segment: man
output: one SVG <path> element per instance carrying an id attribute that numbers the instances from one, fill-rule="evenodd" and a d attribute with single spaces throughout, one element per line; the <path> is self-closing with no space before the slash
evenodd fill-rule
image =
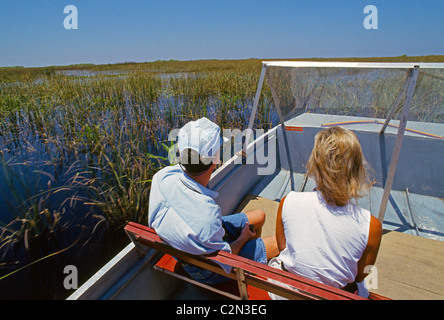
<path id="1" fill-rule="evenodd" d="M 167 167 L 155 174 L 152 181 L 149 204 L 148 225 L 155 230 L 162 239 L 174 248 L 196 255 L 213 253 L 218 250 L 229 252 L 263 263 L 267 264 L 267 252 L 270 257 L 278 253 L 275 239 L 271 236 L 264 241 L 259 237 L 261 229 L 265 221 L 265 213 L 261 210 L 255 210 L 243 213 L 234 214 L 222 217 L 220 207 L 213 201 L 219 194 L 207 188 L 212 173 L 219 162 L 220 152 L 223 141 L 218 126 L 206 118 L 202 118 L 188 123 L 178 133 L 179 165 Z M 213 284 L 223 282 L 229 279 L 220 275 L 182 262 L 183 269 L 194 279 L 208 284 Z M 232 270 L 229 266 L 221 265 L 228 274 Z M 254 225 L 254 229 L 250 229 L 249 225 Z"/>

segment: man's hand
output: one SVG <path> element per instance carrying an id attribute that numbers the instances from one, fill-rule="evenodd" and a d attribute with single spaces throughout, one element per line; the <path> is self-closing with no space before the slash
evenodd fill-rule
<path id="1" fill-rule="evenodd" d="M 256 237 L 256 233 L 254 229 L 254 225 L 251 225 L 249 224 L 247 222 L 241 232 L 240 236 L 238 237 L 243 237 L 241 238 L 246 239 L 245 242 Z"/>
<path id="2" fill-rule="evenodd" d="M 230 244 L 231 249 L 233 254 L 238 254 L 241 249 L 246 242 L 256 237 L 256 233 L 253 225 L 248 225 L 250 224 L 246 223 L 240 234 L 238 238 Z M 253 228 L 249 228 L 252 226 Z"/>

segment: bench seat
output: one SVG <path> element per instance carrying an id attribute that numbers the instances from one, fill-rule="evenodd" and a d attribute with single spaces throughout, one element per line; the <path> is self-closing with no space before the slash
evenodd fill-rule
<path id="1" fill-rule="evenodd" d="M 209 287 L 191 279 L 179 269 L 179 264 L 172 257 L 233 279 L 237 283 L 238 293 L 231 293 L 226 287 L 212 288 L 221 291 L 230 297 L 240 299 L 256 298 L 267 299 L 265 292 L 271 292 L 290 299 L 329 300 L 359 300 L 364 299 L 357 295 L 284 271 L 223 251 L 218 251 L 210 255 L 193 255 L 173 248 L 160 239 L 154 230 L 145 225 L 129 222 L 125 227 L 126 232 L 141 254 L 146 253 L 146 246 L 162 252 L 162 258 L 156 262 L 155 268 L 162 271 L 182 278 L 187 281 L 193 281 L 198 285 Z M 232 267 L 232 272 L 228 274 L 216 263 L 223 263 Z M 277 283 L 268 282 L 268 278 L 279 282 Z M 375 295 L 373 298 L 380 299 L 385 297 Z"/>

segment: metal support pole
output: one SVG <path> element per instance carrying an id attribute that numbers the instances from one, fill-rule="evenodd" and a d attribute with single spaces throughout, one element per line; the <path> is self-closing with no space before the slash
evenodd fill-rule
<path id="1" fill-rule="evenodd" d="M 384 189 L 383 197 L 381 203 L 378 218 L 381 223 L 383 222 L 391 189 L 392 187 L 397 165 L 398 162 L 407 122 L 410 110 L 418 76 L 419 72 L 419 67 L 415 66 L 412 70 L 409 80 L 408 88 L 407 90 L 401 115 L 401 117 L 396 140 L 393 152 L 389 170 L 386 181 Z"/>
<path id="2" fill-rule="evenodd" d="M 415 231 L 416 235 L 418 236 L 420 235 L 419 232 L 418 227 L 414 218 L 413 212 L 411 207 L 410 200 L 409 192 L 408 188 L 406 188 L 405 193 L 406 198 L 407 202 L 407 206 L 409 215 L 410 216 L 411 226 Z"/>
<path id="3" fill-rule="evenodd" d="M 390 110 L 389 114 L 386 119 L 380 131 L 380 134 L 383 134 L 388 124 L 392 118 L 395 111 L 398 107 L 400 104 L 403 97 L 405 97 L 411 75 L 413 69 L 410 69 L 402 85 L 401 89 L 395 99 Z"/>
<path id="4" fill-rule="evenodd" d="M 267 78 L 270 89 L 273 99 L 274 102 L 276 106 L 282 129 L 284 144 L 285 146 L 285 150 L 289 167 L 290 181 L 291 187 L 291 191 L 295 191 L 295 186 L 293 174 L 291 158 L 290 156 L 288 142 L 284 120 L 280 107 L 280 102 L 278 97 L 273 86 L 273 81 L 270 75 L 268 74 L 267 73 Z"/>
<path id="5" fill-rule="evenodd" d="M 246 157 L 246 151 L 250 138 L 253 127 L 259 101 L 266 73 L 267 67 L 263 65 L 256 93 L 254 100 L 247 131 L 246 133 L 245 142 L 243 148 L 244 154 Z"/>

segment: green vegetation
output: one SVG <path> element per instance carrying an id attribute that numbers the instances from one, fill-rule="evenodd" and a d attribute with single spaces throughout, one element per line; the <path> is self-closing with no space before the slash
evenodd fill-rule
<path id="1" fill-rule="evenodd" d="M 63 250 L 59 243 L 60 235 L 84 220 L 78 217 L 79 207 L 93 225 L 92 235 L 83 241 L 88 243 L 99 227 L 105 226 L 108 231 L 121 230 L 128 220 L 146 223 L 151 177 L 162 167 L 168 164 L 167 157 L 169 145 L 168 134 L 172 129 L 180 127 L 191 119 L 206 116 L 225 128 L 237 128 L 243 130 L 247 125 L 261 69 L 261 59 L 243 60 L 160 61 L 145 63 L 126 63 L 103 65 L 88 64 L 39 68 L 26 68 L 20 67 L 0 68 L 0 204 L 9 210 L 10 221 L 0 223 L 0 250 L 9 252 L 19 244 L 34 252 L 31 261 L 37 260 Z M 266 129 L 271 126 L 271 95 L 269 89 L 265 84 L 259 108 L 257 125 Z M 341 61 L 365 61 L 404 62 L 409 61 L 444 62 L 444 56 L 410 57 L 402 56 L 394 58 L 327 59 Z M 0 266 L 11 265 L 11 261 L 5 261 Z M 299 59 L 304 60 L 328 60 L 324 59 Z"/>
<path id="2" fill-rule="evenodd" d="M 37 68 L 0 68 L 0 133 L 0 202 L 11 218 L 0 225 L 0 246 L 3 257 L 12 257 L 0 264 L 3 268 L 0 277 L 26 264 L 14 254 L 21 245 L 29 252 L 28 264 L 71 245 L 67 239 L 59 240 L 76 229 L 79 234 L 71 236 L 71 242 L 91 243 L 101 229 L 113 235 L 116 230 L 122 234 L 122 228 L 129 220 L 147 223 L 148 201 L 151 178 L 158 169 L 168 164 L 167 157 L 169 145 L 168 133 L 192 119 L 205 115 L 221 125 L 239 128 L 245 127 L 256 88 L 260 62 L 183 62 L 169 61 L 150 64 L 127 64 L 99 66 L 80 66 Z M 115 252 L 125 244 L 112 241 L 116 237 L 112 236 L 108 246 Z M 93 224 L 88 229 L 80 224 Z M 82 70 L 78 74 L 66 70 Z"/>

